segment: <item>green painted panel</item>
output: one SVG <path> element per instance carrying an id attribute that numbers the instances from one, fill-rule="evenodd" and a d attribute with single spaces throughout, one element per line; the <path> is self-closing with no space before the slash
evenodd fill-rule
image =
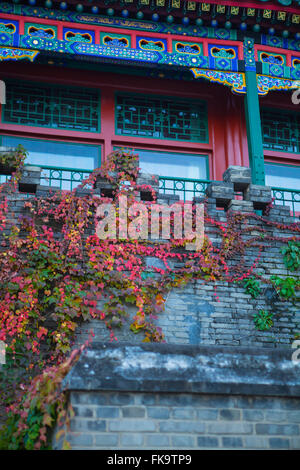
<path id="1" fill-rule="evenodd" d="M 262 121 L 263 143 L 264 148 L 281 152 L 300 153 L 300 112 L 295 112 L 272 108 L 262 108 Z"/>
<path id="2" fill-rule="evenodd" d="M 98 90 L 48 85 L 30 82 L 6 81 L 6 104 L 3 108 L 3 122 L 32 126 L 45 127 L 91 132 L 99 132 L 100 128 L 100 99 Z"/>
<path id="3" fill-rule="evenodd" d="M 27 35 L 40 37 L 49 38 L 57 38 L 57 26 L 47 25 L 48 24 L 29 23 L 25 23 L 24 28 L 24 34 Z"/>
<path id="4" fill-rule="evenodd" d="M 175 53 L 193 55 L 203 55 L 203 45 L 202 43 L 194 42 L 190 42 L 174 40 L 172 42 L 172 52 Z"/>
<path id="5" fill-rule="evenodd" d="M 264 63 L 282 65 L 286 65 L 286 56 L 285 54 L 273 53 L 265 51 L 259 51 L 257 52 L 258 56 L 258 60 Z"/>
<path id="6" fill-rule="evenodd" d="M 123 34 L 125 35 L 113 33 L 101 32 L 100 35 L 100 44 L 103 45 L 114 47 L 119 47 L 130 48 L 131 46 L 131 36 L 129 35 Z"/>
<path id="7" fill-rule="evenodd" d="M 192 100 L 185 100 L 172 97 L 119 93 L 116 97 L 116 134 L 150 138 L 187 141 L 202 142 L 208 142 L 208 134 L 207 111 L 206 103 L 202 101 Z"/>

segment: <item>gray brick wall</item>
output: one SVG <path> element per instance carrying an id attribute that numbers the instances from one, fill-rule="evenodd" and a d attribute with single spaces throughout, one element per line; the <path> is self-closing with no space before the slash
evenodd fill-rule
<path id="1" fill-rule="evenodd" d="M 274 347 L 290 346 L 295 334 L 300 332 L 300 315 L 299 308 L 291 303 L 279 301 L 271 306 L 263 295 L 254 300 L 249 294 L 245 293 L 245 289 L 234 284 L 223 282 L 216 282 L 216 291 L 220 301 L 216 300 L 215 292 L 212 286 L 206 284 L 199 280 L 191 283 L 186 287 L 172 291 L 167 299 L 165 312 L 159 317 L 158 324 L 164 331 L 167 343 L 229 345 L 235 346 Z M 258 331 L 255 327 L 252 316 L 263 308 L 274 314 L 274 325 L 269 331 Z"/>
<path id="2" fill-rule="evenodd" d="M 169 293 L 165 306 L 165 311 L 160 314 L 156 323 L 164 333 L 166 342 L 170 344 L 219 345 L 265 347 L 290 347 L 296 334 L 300 334 L 300 311 L 297 304 L 280 300 L 270 305 L 264 294 L 255 299 L 245 292 L 244 288 L 235 284 L 220 281 L 215 283 L 216 291 L 213 285 L 205 283 L 201 280 L 192 281 L 185 287 L 174 289 Z M 78 331 L 77 343 L 83 343 L 88 337 L 88 332 L 92 330 L 95 336 L 95 340 L 109 341 L 110 333 L 103 322 L 97 320 L 84 323 Z M 134 307 L 128 306 L 129 318 L 122 328 L 113 330 L 119 342 L 140 343 L 144 338 L 143 334 L 133 335 L 129 328 L 132 319 L 136 312 Z M 267 331 L 260 331 L 255 328 L 253 315 L 263 309 L 273 313 L 273 327 Z M 219 297 L 217 301 L 215 294 Z"/>
<path id="3" fill-rule="evenodd" d="M 247 346 L 273 348 L 280 347 L 289 347 L 297 334 L 300 334 L 300 311 L 297 305 L 279 300 L 271 304 L 266 295 L 267 284 L 262 284 L 262 294 L 253 300 L 241 285 L 226 282 L 206 283 L 202 280 L 197 280 L 180 289 L 173 289 L 168 295 L 164 312 L 159 315 L 156 324 L 162 328 L 167 343 L 174 344 Z M 249 170 L 233 166 L 224 176 L 225 183 L 220 182 L 209 190 L 207 208 L 210 215 L 221 222 L 227 222 L 227 213 L 216 209 L 216 205 L 224 199 L 222 195 L 229 185 L 231 197 L 240 177 L 245 196 L 262 205 L 261 196 L 266 204 L 268 201 L 269 188 L 249 186 Z M 260 255 L 260 260 L 255 272 L 267 279 L 274 275 L 285 277 L 298 275 L 287 271 L 280 251 L 281 241 L 265 242 Z M 96 340 L 105 341 L 110 340 L 110 334 L 103 321 L 86 322 L 77 331 L 76 344 L 81 344 L 87 340 L 92 329 Z M 259 235 L 259 228 L 263 229 L 266 236 L 274 238 L 295 236 L 295 232 L 285 229 L 279 230 L 275 226 L 259 221 L 249 219 L 251 231 L 243 235 L 244 240 Z M 129 326 L 137 310 L 128 304 L 129 317 L 122 329 L 115 329 L 114 334 L 120 342 L 140 343 L 144 338 L 143 334 L 132 335 Z M 253 315 L 263 309 L 273 313 L 274 326 L 268 331 L 259 331 L 254 328 Z M 11 212 L 8 219 L 17 224 L 18 217 L 24 213 L 24 195 L 16 193 L 8 196 Z M 270 221 L 282 222 L 288 224 L 293 221 L 286 206 L 273 206 L 268 217 Z M 221 242 L 219 233 L 216 227 L 206 224 L 204 231 L 217 248 Z M 258 248 L 248 248 L 244 256 L 244 265 L 250 268 L 259 253 Z M 162 261 L 147 257 L 144 264 L 151 270 L 150 266 Z M 229 262 L 236 266 L 240 261 L 238 256 Z M 238 206 L 234 209 L 243 211 L 245 208 Z M 4 232 L 6 236 L 10 230 L 8 226 Z M 215 294 L 219 297 L 218 301 Z"/>
<path id="4" fill-rule="evenodd" d="M 269 397 L 197 394 L 158 393 L 92 392 L 76 392 L 72 391 L 70 395 L 70 404 L 73 408 L 75 415 L 71 422 L 71 427 L 65 437 L 70 442 L 72 449 L 179 449 L 300 449 L 300 398 Z M 61 440 L 54 445 L 60 449 Z"/>
<path id="5" fill-rule="evenodd" d="M 300 403 L 299 392 L 296 398 L 284 396 L 274 396 L 267 392 L 264 396 L 250 395 L 240 389 L 235 393 L 245 393 L 245 395 L 233 395 L 230 385 L 235 372 L 233 362 L 242 373 L 246 367 L 232 355 L 232 375 L 229 369 L 228 383 L 222 383 L 225 390 L 228 384 L 228 393 L 215 395 L 206 393 L 212 390 L 216 393 L 216 385 L 225 372 L 211 363 L 211 382 L 204 383 L 204 393 L 182 393 L 166 392 L 164 371 L 158 367 L 157 372 L 163 392 L 152 393 L 153 387 L 146 393 L 139 388 L 134 392 L 125 391 L 103 391 L 101 382 L 96 391 L 79 391 L 69 388 L 70 402 L 75 414 L 65 436 L 74 449 L 300 449 Z M 253 355 L 247 359 L 252 361 L 258 347 L 271 348 L 289 348 L 294 337 L 299 332 L 300 312 L 293 303 L 277 301 L 271 305 L 263 292 L 255 301 L 239 285 L 225 282 L 208 283 L 193 281 L 183 288 L 172 290 L 167 298 L 165 312 L 159 315 L 158 322 L 166 336 L 166 342 L 173 346 L 187 344 L 189 349 L 197 345 L 207 345 L 211 348 L 226 346 L 251 346 Z M 270 191 L 264 187 L 249 187 L 249 177 L 241 179 L 240 169 L 226 173 L 225 184 L 221 182 L 211 187 L 208 192 L 207 207 L 210 215 L 221 222 L 227 222 L 227 212 L 219 211 L 217 207 L 245 212 L 263 208 L 270 201 Z M 260 261 L 255 272 L 268 278 L 275 273 L 282 277 L 291 275 L 285 267 L 280 253 L 281 241 L 273 241 L 278 237 L 296 236 L 294 232 L 276 229 L 273 225 L 254 220 L 250 231 L 243 236 L 245 240 L 260 234 L 259 228 L 263 228 L 265 235 L 274 238 L 271 246 L 267 241 L 260 254 Z M 83 325 L 78 332 L 77 342 L 81 343 L 87 338 L 89 329 L 94 330 L 96 340 L 101 341 L 109 340 L 109 334 L 103 322 L 91 322 Z M 259 332 L 255 329 L 252 316 L 261 309 L 265 309 L 274 313 L 274 326 L 269 332 Z M 24 196 L 20 194 L 7 195 L 11 210 L 7 220 L 17 224 L 18 216 L 24 214 Z M 140 343 L 144 335 L 132 335 L 129 331 L 130 318 L 134 316 L 136 310 L 129 306 L 127 328 L 114 331 L 120 342 Z M 293 222 L 287 207 L 275 206 L 270 211 L 269 220 L 286 224 Z M 215 227 L 207 225 L 204 230 L 216 247 L 220 246 L 221 240 Z M 245 253 L 243 261 L 245 266 L 250 267 L 259 254 L 257 248 L 251 248 Z M 278 392 L 276 376 L 264 372 L 260 388 L 269 380 L 274 382 L 274 395 Z M 185 391 L 194 391 L 192 380 L 179 376 Z M 234 190 L 243 190 L 245 201 L 232 199 Z M 249 363 L 243 385 L 259 384 L 250 380 Z M 177 366 L 173 371 L 175 391 L 182 390 L 175 376 L 178 371 Z M 125 375 L 118 375 L 115 370 L 115 386 L 126 379 Z M 38 187 L 38 196 L 48 193 L 48 188 Z M 57 443 L 54 436 L 53 441 L 54 447 L 61 448 L 61 439 Z M 145 264 L 149 269 L 154 260 L 145 259 Z M 281 376 L 287 368 L 286 360 L 280 371 Z M 237 257 L 230 262 L 237 265 L 241 260 Z M 136 378 L 137 387 L 141 387 L 143 383 Z M 291 387 L 285 383 L 287 395 Z M 4 231 L 5 236 L 10 231 L 8 226 Z M 208 355 L 202 366 L 209 363 Z M 258 387 L 253 393 L 259 394 Z M 176 363 L 180 363 L 180 354 Z M 84 375 L 81 369 L 81 380 Z"/>
<path id="6" fill-rule="evenodd" d="M 189 344 L 245 346 L 274 348 L 279 347 L 290 347 L 295 335 L 300 334 L 300 312 L 298 305 L 278 299 L 271 304 L 267 297 L 267 289 L 271 286 L 261 281 L 262 293 L 254 300 L 240 284 L 222 281 L 208 283 L 201 280 L 195 280 L 188 283 L 185 287 L 172 290 L 167 297 L 165 305 L 165 311 L 159 315 L 156 324 L 162 328 L 167 343 L 174 344 Z M 259 255 L 260 259 L 254 272 L 268 279 L 273 275 L 277 275 L 281 277 L 298 276 L 298 272 L 290 272 L 286 269 L 280 249 L 283 245 L 282 241 L 265 241 L 260 254 L 258 248 L 252 247 L 247 249 L 243 261 L 246 268 L 250 268 Z M 285 229 L 279 229 L 262 221 L 249 219 L 249 227 L 253 229 L 243 236 L 244 240 L 260 235 L 259 228 L 264 230 L 265 235 L 274 239 L 278 237 L 295 237 L 296 233 Z M 103 323 L 93 321 L 85 324 L 78 332 L 78 343 L 88 338 L 87 331 L 92 329 L 96 340 L 109 340 L 109 333 Z M 134 335 L 129 331 L 129 327 L 136 310 L 128 304 L 129 319 L 122 329 L 115 329 L 114 333 L 120 342 L 140 343 L 144 338 L 143 334 Z M 273 314 L 273 327 L 267 331 L 257 331 L 253 321 L 253 315 L 261 310 L 266 310 Z M 268 217 L 270 221 L 275 221 L 289 224 L 294 221 L 290 216 L 286 206 L 273 206 Z M 227 214 L 222 211 L 216 211 L 216 198 L 209 197 L 208 202 L 208 208 L 210 215 L 221 222 L 227 222 Z M 221 240 L 218 230 L 214 227 L 207 224 L 205 232 L 216 247 L 220 246 Z M 146 266 L 156 265 L 160 261 L 150 258 L 145 260 Z M 228 264 L 238 265 L 241 257 L 235 257 Z M 175 265 L 170 262 L 170 266 Z"/>

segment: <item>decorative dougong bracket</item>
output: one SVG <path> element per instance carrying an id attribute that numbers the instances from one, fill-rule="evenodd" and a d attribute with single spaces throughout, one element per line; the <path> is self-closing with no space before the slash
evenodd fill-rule
<path id="1" fill-rule="evenodd" d="M 11 47 L 6 47 L 8 46 L 2 47 L 0 45 L 0 61 L 12 60 L 16 60 L 29 59 L 32 63 L 39 54 L 39 51 L 36 51 L 28 49 L 22 49 Z"/>
<path id="2" fill-rule="evenodd" d="M 292 91 L 296 89 L 297 87 L 294 80 L 273 77 L 269 76 L 261 75 L 257 75 L 258 94 L 262 96 L 266 95 L 269 91 L 274 90 L 286 90 L 286 91 L 290 90 Z"/>
<path id="3" fill-rule="evenodd" d="M 202 78 L 212 82 L 220 83 L 220 84 L 231 87 L 233 93 L 240 94 L 246 94 L 247 90 L 245 73 L 237 72 L 230 72 L 211 70 L 196 68 L 192 68 L 191 70 L 195 78 L 198 79 Z M 261 97 L 267 95 L 270 90 L 293 90 L 296 88 L 295 84 L 295 80 L 274 77 L 257 74 L 257 83 L 258 93 Z"/>
<path id="4" fill-rule="evenodd" d="M 231 87 L 233 92 L 240 94 L 246 94 L 246 87 L 245 74 L 236 72 L 225 72 L 221 71 L 211 70 L 196 68 L 192 68 L 191 70 L 193 74 L 196 79 L 203 78 L 211 82 L 215 82 Z"/>

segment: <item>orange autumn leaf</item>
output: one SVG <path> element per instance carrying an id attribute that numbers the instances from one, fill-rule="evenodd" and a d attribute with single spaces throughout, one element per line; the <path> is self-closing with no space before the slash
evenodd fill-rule
<path id="1" fill-rule="evenodd" d="M 159 294 L 156 296 L 156 304 L 159 305 L 163 304 L 165 301 L 165 299 L 161 296 L 163 295 Z"/>
<path id="2" fill-rule="evenodd" d="M 43 418 L 43 424 L 47 426 L 51 426 L 53 419 L 49 414 L 45 414 Z"/>
<path id="3" fill-rule="evenodd" d="M 65 430 L 63 429 L 62 429 L 56 433 L 56 441 L 58 441 L 61 437 L 61 436 L 65 434 Z"/>
<path id="4" fill-rule="evenodd" d="M 71 450 L 71 446 L 69 442 L 65 440 L 64 440 L 62 448 L 62 450 Z"/>

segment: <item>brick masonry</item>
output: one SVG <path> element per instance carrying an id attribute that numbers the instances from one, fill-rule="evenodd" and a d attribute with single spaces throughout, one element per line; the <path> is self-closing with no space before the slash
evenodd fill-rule
<path id="1" fill-rule="evenodd" d="M 271 397 L 241 396 L 197 394 L 193 395 L 187 394 L 92 392 L 71 392 L 70 399 L 75 415 L 71 423 L 70 431 L 65 436 L 74 450 L 89 449 L 198 449 L 300 449 L 300 399 L 292 399 Z M 58 442 L 55 447 L 59 448 L 62 442 Z"/>
<path id="2" fill-rule="evenodd" d="M 296 334 L 300 334 L 300 313 L 297 303 L 288 302 L 270 296 L 270 285 L 261 283 L 261 294 L 254 300 L 240 284 L 224 282 L 207 283 L 202 280 L 194 280 L 181 289 L 174 289 L 168 294 L 165 304 L 165 310 L 159 317 L 156 324 L 163 329 L 166 342 L 171 344 L 238 345 L 250 345 L 254 347 L 290 347 Z M 212 182 L 207 189 L 207 206 L 208 214 L 220 222 L 226 222 L 228 213 L 238 211 L 245 213 L 260 209 L 264 213 L 271 200 L 271 188 L 263 186 L 252 185 L 248 168 L 234 166 L 228 168 L 224 174 L 224 182 Z M 298 276 L 295 272 L 291 273 L 285 266 L 280 250 L 283 245 L 279 240 L 263 243 L 261 254 L 256 247 L 248 248 L 243 261 L 246 268 L 250 268 L 259 255 L 259 261 L 254 271 L 268 280 L 273 274 L 281 277 Z M 264 229 L 264 235 L 275 238 L 296 236 L 294 232 L 268 224 L 268 221 L 274 221 L 288 225 L 294 222 L 290 214 L 289 207 L 273 205 L 269 213 L 265 218 L 267 222 L 248 218 L 249 231 L 243 236 L 244 240 L 260 235 L 259 229 Z M 92 330 L 97 340 L 109 340 L 109 334 L 104 324 L 95 321 L 85 324 L 78 334 L 78 343 L 88 338 L 88 331 Z M 129 330 L 130 322 L 137 310 L 128 305 L 129 318 L 126 325 L 121 329 L 116 329 L 114 333 L 118 340 L 138 343 L 143 340 L 143 335 L 132 335 Z M 266 310 L 273 313 L 273 327 L 267 331 L 259 331 L 254 328 L 253 315 L 261 310 Z M 217 248 L 221 245 L 221 240 L 218 229 L 206 223 L 205 233 Z M 146 257 L 145 262 L 150 272 L 152 267 L 165 268 L 161 260 Z M 238 265 L 240 257 L 233 257 L 230 261 L 232 265 Z M 234 199 L 235 191 L 239 191 L 244 199 Z M 159 195 L 165 203 L 174 203 Z M 222 207 L 225 211 L 216 209 Z M 170 267 L 176 266 L 170 262 Z"/>
<path id="3" fill-rule="evenodd" d="M 106 366 L 100 356 L 91 356 L 86 368 L 83 357 L 79 362 L 79 373 L 76 377 L 76 365 L 65 385 L 75 414 L 66 437 L 74 449 L 300 449 L 300 373 L 291 367 L 291 343 L 299 330 L 300 320 L 299 308 L 294 304 L 269 298 L 266 284 L 258 299 L 252 299 L 240 285 L 218 282 L 213 285 L 197 280 L 180 289 L 172 289 L 166 301 L 165 310 L 156 321 L 165 334 L 166 344 L 175 353 L 166 372 L 164 361 L 169 361 L 168 348 L 157 363 L 148 368 L 139 346 L 144 336 L 131 334 L 128 327 L 136 309 L 129 306 L 127 327 L 114 331 L 119 341 L 115 351 L 111 351 L 112 362 Z M 250 212 L 265 209 L 270 200 L 270 188 L 250 185 L 249 169 L 236 167 L 224 175 L 224 182 L 214 183 L 207 190 L 207 207 L 209 214 L 217 220 L 226 222 L 228 211 Z M 285 267 L 280 252 L 281 242 L 275 241 L 270 248 L 266 242 L 257 271 L 267 278 L 275 274 L 284 277 L 292 275 Z M 77 343 L 82 343 L 88 336 L 88 331 L 93 329 L 96 341 L 109 341 L 109 333 L 102 322 L 87 322 L 78 330 Z M 274 325 L 270 331 L 256 331 L 252 316 L 261 309 L 271 310 L 274 315 Z M 11 210 L 8 220 L 17 224 L 19 215 L 24 215 L 24 194 L 7 195 Z M 275 237 L 295 235 L 287 230 L 278 230 L 273 226 L 254 220 L 249 238 L 258 234 L 257 227 L 262 226 L 268 235 Z M 293 221 L 286 206 L 272 206 L 268 220 L 288 224 Z M 208 226 L 204 230 L 216 247 L 221 243 L 215 228 Z M 200 346 L 208 348 L 190 363 L 185 348 L 191 351 Z M 254 248 L 247 251 L 244 261 L 250 267 L 259 252 Z M 122 356 L 122 347 L 127 344 L 135 349 L 132 357 Z M 37 196 L 42 197 L 49 193 L 50 188 L 37 185 Z M 145 263 L 150 268 L 158 260 L 146 259 Z M 159 194 L 159 202 L 174 202 Z M 53 441 L 55 448 L 61 448 L 61 440 L 56 442 L 54 435 Z M 235 191 L 241 191 L 243 200 L 234 196 Z M 98 383 L 89 381 L 94 377 L 99 378 Z M 238 263 L 240 259 L 233 259 L 231 263 Z M 129 362 L 131 368 L 122 369 Z M 156 349 L 150 353 L 156 358 Z"/>
<path id="4" fill-rule="evenodd" d="M 161 345 L 123 346 L 98 343 L 82 357 L 64 382 L 69 392 L 70 404 L 74 412 L 70 428 L 64 436 L 74 449 L 251 449 L 300 449 L 300 395 L 299 366 L 292 366 L 287 353 L 271 351 L 267 354 L 262 349 L 254 353 L 252 348 L 204 347 Z M 54 445 L 58 450 L 62 445 L 62 438 L 57 442 L 54 435 Z"/>
<path id="5" fill-rule="evenodd" d="M 188 344 L 248 346 L 273 348 L 274 347 L 290 347 L 295 335 L 300 333 L 300 312 L 298 306 L 289 302 L 277 301 L 271 305 L 264 293 L 256 299 L 252 299 L 250 295 L 246 293 L 244 288 L 225 282 L 215 282 L 216 289 L 210 284 L 205 284 L 200 280 L 196 280 L 181 288 L 174 289 L 169 293 L 165 306 L 165 310 L 159 317 L 155 324 L 161 327 L 165 335 L 165 341 L 170 344 Z M 95 336 L 95 340 L 109 341 L 109 332 L 103 322 L 92 321 L 84 324 L 79 330 L 77 344 L 87 339 L 91 330 Z M 129 318 L 123 328 L 113 330 L 119 342 L 128 342 L 139 343 L 144 339 L 142 334 L 133 335 L 128 328 L 136 311 L 136 307 L 128 306 Z M 253 317 L 261 308 L 270 311 L 274 314 L 273 321 L 273 327 L 267 331 L 259 331 L 255 328 Z M 216 300 L 216 292 L 220 299 Z M 277 267 L 279 272 L 279 261 Z"/>
<path id="6" fill-rule="evenodd" d="M 161 327 L 165 335 L 165 342 L 172 344 L 191 344 L 247 346 L 272 348 L 283 347 L 290 348 L 296 334 L 300 334 L 300 313 L 298 305 L 293 303 L 279 300 L 273 303 L 268 300 L 268 285 L 263 286 L 262 294 L 254 300 L 242 287 L 225 282 L 216 282 L 215 287 L 197 280 L 182 288 L 173 289 L 168 295 L 165 305 L 165 310 L 158 318 L 156 324 Z M 89 337 L 89 332 L 92 331 L 96 340 L 109 341 L 109 333 L 104 324 L 98 321 L 91 321 L 84 324 L 78 331 L 77 344 L 81 343 Z M 122 328 L 113 330 L 119 342 L 140 343 L 143 339 L 143 335 L 133 335 L 128 328 L 136 311 L 134 307 L 128 306 L 129 318 Z M 267 331 L 258 331 L 255 327 L 253 320 L 253 315 L 263 308 L 273 313 L 273 327 Z M 280 262 L 276 264 L 278 272 Z M 287 272 L 282 266 L 282 271 Z M 217 301 L 215 294 L 219 297 Z"/>
<path id="7" fill-rule="evenodd" d="M 290 347 L 295 335 L 300 334 L 300 313 L 298 305 L 278 299 L 269 299 L 269 286 L 262 284 L 262 294 L 253 300 L 241 285 L 224 282 L 206 283 L 201 280 L 197 280 L 180 289 L 172 289 L 165 302 L 165 309 L 156 322 L 165 335 L 166 342 L 172 344 L 252 346 L 257 347 Z M 251 184 L 250 172 L 249 168 L 235 166 L 228 168 L 224 174 L 224 181 L 211 183 L 207 189 L 207 208 L 209 215 L 221 222 L 226 222 L 228 213 L 216 207 L 247 212 L 258 206 L 262 212 L 271 200 L 270 188 Z M 274 275 L 285 277 L 297 275 L 287 270 L 280 252 L 281 241 L 274 241 L 271 247 L 267 241 L 262 250 L 259 262 L 255 272 L 267 279 Z M 93 331 L 96 340 L 109 340 L 109 332 L 102 321 L 85 322 L 77 331 L 76 345 L 83 342 L 89 337 L 89 332 Z M 283 237 L 295 236 L 295 232 L 279 229 L 261 221 L 253 220 L 249 225 L 252 230 L 243 238 L 257 236 L 259 226 L 265 230 L 265 234 L 274 237 Z M 24 208 L 24 201 L 28 200 L 22 192 L 7 195 L 11 210 L 8 220 L 18 225 L 18 216 L 27 214 Z M 114 333 L 120 342 L 140 343 L 143 339 L 143 334 L 132 335 L 129 328 L 136 309 L 128 305 L 129 319 L 122 329 L 115 329 Z M 273 313 L 274 326 L 268 331 L 259 331 L 254 328 L 253 315 L 262 309 L 267 310 Z M 288 224 L 294 222 L 289 212 L 289 207 L 274 205 L 270 211 L 267 220 Z M 207 224 L 204 231 L 217 248 L 220 244 L 220 238 L 217 229 Z M 245 266 L 250 267 L 259 254 L 258 249 L 250 248 L 244 257 Z M 151 272 L 151 266 L 164 267 L 160 260 L 146 257 L 145 262 Z M 176 196 L 158 195 L 159 202 L 169 204 L 176 202 Z M 49 195 L 49 188 L 37 185 L 37 196 L 41 197 Z M 142 183 L 152 184 L 152 178 L 146 175 L 141 175 L 140 179 Z M 241 191 L 245 200 L 234 199 L 234 191 Z M 240 260 L 237 256 L 231 260 L 231 264 L 238 264 Z M 9 227 L 3 231 L 8 235 Z M 252 207 L 246 206 L 250 202 Z"/>

